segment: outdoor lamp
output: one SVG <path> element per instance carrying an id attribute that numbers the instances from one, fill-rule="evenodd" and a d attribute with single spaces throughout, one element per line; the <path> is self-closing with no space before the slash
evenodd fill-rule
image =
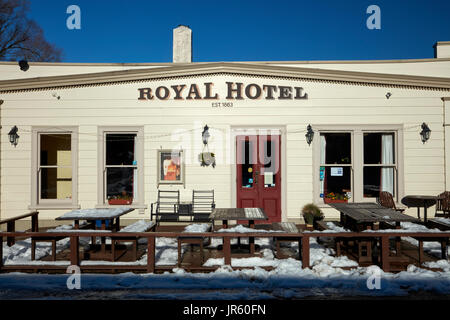
<path id="1" fill-rule="evenodd" d="M 431 131 L 427 124 L 425 122 L 421 124 L 422 130 L 420 133 L 421 139 L 424 144 L 430 137 Z"/>
<path id="2" fill-rule="evenodd" d="M 14 126 L 10 131 L 8 134 L 10 143 L 15 146 L 16 146 L 18 142 L 19 136 L 17 133 L 18 129 L 17 126 Z"/>
<path id="3" fill-rule="evenodd" d="M 311 125 L 308 125 L 307 128 L 307 133 L 305 134 L 306 140 L 308 144 L 309 146 L 313 140 L 314 135 L 314 131 L 312 129 Z"/>
<path id="4" fill-rule="evenodd" d="M 204 144 L 206 145 L 208 142 L 208 140 L 210 136 L 209 131 L 208 133 L 209 128 L 206 124 L 202 133 L 202 139 Z"/>

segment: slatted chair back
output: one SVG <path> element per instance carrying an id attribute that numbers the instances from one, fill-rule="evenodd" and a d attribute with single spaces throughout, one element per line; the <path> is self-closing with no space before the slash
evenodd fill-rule
<path id="1" fill-rule="evenodd" d="M 449 216 L 450 214 L 450 191 L 445 191 L 439 195 L 439 197 L 442 199 L 437 199 L 436 206 L 436 216 Z"/>
<path id="2" fill-rule="evenodd" d="M 177 214 L 178 212 L 178 208 L 180 201 L 180 195 L 179 190 L 158 190 L 158 197 L 156 205 L 156 211 L 157 215 L 160 214 Z"/>
<path id="3" fill-rule="evenodd" d="M 200 222 L 210 222 L 209 216 L 212 212 L 215 207 L 214 194 L 214 190 L 193 190 L 192 201 L 192 207 L 193 221 Z"/>
<path id="4" fill-rule="evenodd" d="M 400 209 L 396 208 L 395 202 L 391 193 L 386 191 L 381 191 L 379 195 L 379 198 L 377 198 L 377 202 L 384 207 L 393 209 L 397 211 L 404 211 L 404 209 Z"/>

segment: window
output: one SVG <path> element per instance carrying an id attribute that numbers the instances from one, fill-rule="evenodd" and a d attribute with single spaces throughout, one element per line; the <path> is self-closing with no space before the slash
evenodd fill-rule
<path id="1" fill-rule="evenodd" d="M 374 201 L 381 191 L 389 191 L 398 202 L 403 194 L 403 171 L 400 165 L 402 157 L 402 148 L 398 146 L 402 141 L 402 131 L 400 126 L 386 126 L 368 125 L 366 126 L 333 126 L 316 129 L 320 138 L 313 141 L 315 150 L 314 154 L 314 200 L 318 203 L 323 203 L 347 201 L 352 202 Z"/>
<path id="2" fill-rule="evenodd" d="M 33 128 L 32 135 L 33 154 L 32 158 L 33 162 L 31 209 L 38 208 L 70 208 L 77 207 L 77 152 L 76 129 L 65 131 L 61 131 Z"/>
<path id="3" fill-rule="evenodd" d="M 364 165 L 363 178 L 364 190 L 363 194 L 365 198 L 378 197 L 379 191 L 389 191 L 394 197 L 396 196 L 394 187 L 395 179 L 394 180 L 396 166 L 395 163 L 395 158 L 394 133 L 364 133 Z"/>
<path id="4" fill-rule="evenodd" d="M 138 176 L 137 175 L 137 162 L 135 149 L 137 133 L 105 133 L 106 149 L 105 163 L 106 191 L 106 199 L 108 199 L 109 204 L 130 204 L 134 201 L 138 200 L 136 190 Z"/>
<path id="5" fill-rule="evenodd" d="M 130 205 L 139 207 L 143 205 L 143 132 L 142 128 L 127 127 L 113 128 L 99 128 L 99 176 L 98 203 L 97 207 L 104 207 L 118 205 Z"/>
<path id="6" fill-rule="evenodd" d="M 351 194 L 352 190 L 352 163 L 351 140 L 351 133 L 320 133 L 320 197 L 327 199 L 340 200 L 348 198 Z"/>

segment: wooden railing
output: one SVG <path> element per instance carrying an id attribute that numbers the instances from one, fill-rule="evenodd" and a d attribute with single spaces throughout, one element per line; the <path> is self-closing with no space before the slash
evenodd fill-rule
<path id="1" fill-rule="evenodd" d="M 34 232 L 38 232 L 38 214 L 40 214 L 36 211 L 14 217 L 3 220 L 0 221 L 0 225 L 3 224 L 7 224 L 7 232 L 15 232 L 15 222 L 22 219 L 26 218 L 31 217 L 31 231 Z M 10 246 L 14 245 L 15 241 L 15 237 L 9 237 L 8 236 L 7 241 L 8 246 Z"/>
<path id="2" fill-rule="evenodd" d="M 103 269 L 110 270 L 129 269 L 142 270 L 150 273 L 154 273 L 156 268 L 155 251 L 155 239 L 161 237 L 176 238 L 180 236 L 192 235 L 196 237 L 200 237 L 223 238 L 223 253 L 225 265 L 231 266 L 231 238 L 243 237 L 266 238 L 283 238 L 298 239 L 300 258 L 302 262 L 302 268 L 310 268 L 310 237 L 347 238 L 371 238 L 380 241 L 381 255 L 381 268 L 386 272 L 390 270 L 390 257 L 389 238 L 402 237 L 413 237 L 417 239 L 435 238 L 450 239 L 450 232 L 442 232 L 438 233 L 430 232 L 345 232 L 302 232 L 295 234 L 291 233 L 271 232 L 236 233 L 228 232 L 212 232 L 196 233 L 174 232 L 149 232 L 137 233 L 115 232 L 106 234 L 101 232 L 74 232 L 0 232 L 0 239 L 2 244 L 4 238 L 27 237 L 32 237 L 36 238 L 43 237 L 56 237 L 54 238 L 66 237 L 70 238 L 70 264 L 80 266 L 79 243 L 79 237 L 105 237 L 110 238 L 119 237 L 134 237 L 147 238 L 147 264 L 143 266 L 131 265 L 133 266 L 121 266 L 117 264 L 103 265 L 93 266 L 95 265 L 84 266 L 85 269 Z M 33 265 L 3 265 L 3 247 L 1 244 L 0 249 L 0 271 L 15 271 L 25 269 L 29 269 L 33 270 L 40 269 L 61 269 L 62 267 L 54 264 L 44 265 L 45 264 Z"/>

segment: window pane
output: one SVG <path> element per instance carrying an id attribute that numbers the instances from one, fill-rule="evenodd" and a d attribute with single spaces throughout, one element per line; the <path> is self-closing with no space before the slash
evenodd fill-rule
<path id="1" fill-rule="evenodd" d="M 324 133 L 320 135 L 325 137 L 325 141 L 322 143 L 321 150 L 321 159 L 325 159 L 325 164 L 351 164 L 351 133 Z M 325 155 L 323 154 L 325 151 Z"/>
<path id="2" fill-rule="evenodd" d="M 394 154 L 394 133 L 364 133 L 364 164 L 391 164 L 395 163 Z"/>
<path id="3" fill-rule="evenodd" d="M 72 168 L 41 168 L 40 172 L 41 176 L 41 199 L 72 199 Z"/>
<path id="4" fill-rule="evenodd" d="M 134 173 L 135 168 L 126 167 L 128 168 L 106 168 L 107 190 L 107 199 L 115 199 L 119 198 L 128 200 L 133 198 L 134 190 L 133 183 L 136 176 Z"/>
<path id="5" fill-rule="evenodd" d="M 276 152 L 275 148 L 276 144 L 269 140 L 264 142 L 264 155 L 263 153 L 264 161 L 264 165 L 263 174 L 262 178 L 264 179 L 264 188 L 276 187 L 275 183 L 276 179 L 278 165 L 277 162 Z"/>
<path id="6" fill-rule="evenodd" d="M 106 165 L 132 165 L 135 158 L 135 142 L 136 134 L 106 134 Z"/>
<path id="7" fill-rule="evenodd" d="M 45 166 L 46 165 L 71 166 L 71 134 L 40 134 L 40 164 Z"/>
<path id="8" fill-rule="evenodd" d="M 346 195 L 346 193 L 351 192 L 351 167 L 325 167 L 324 184 L 324 196 L 333 196 L 329 194 L 332 193 L 338 197 Z"/>
<path id="9" fill-rule="evenodd" d="M 250 188 L 253 187 L 253 182 L 254 184 L 253 177 L 253 156 L 252 152 L 253 148 L 253 142 L 249 141 L 244 141 L 241 145 L 243 149 L 242 152 L 242 157 L 241 161 L 242 165 L 241 167 L 242 183 L 242 187 L 246 188 Z"/>
<path id="10" fill-rule="evenodd" d="M 380 191 L 386 191 L 390 192 L 395 197 L 394 190 L 394 168 L 372 167 L 364 167 L 363 177 L 364 189 L 364 198 L 373 197 L 378 197 Z"/>

